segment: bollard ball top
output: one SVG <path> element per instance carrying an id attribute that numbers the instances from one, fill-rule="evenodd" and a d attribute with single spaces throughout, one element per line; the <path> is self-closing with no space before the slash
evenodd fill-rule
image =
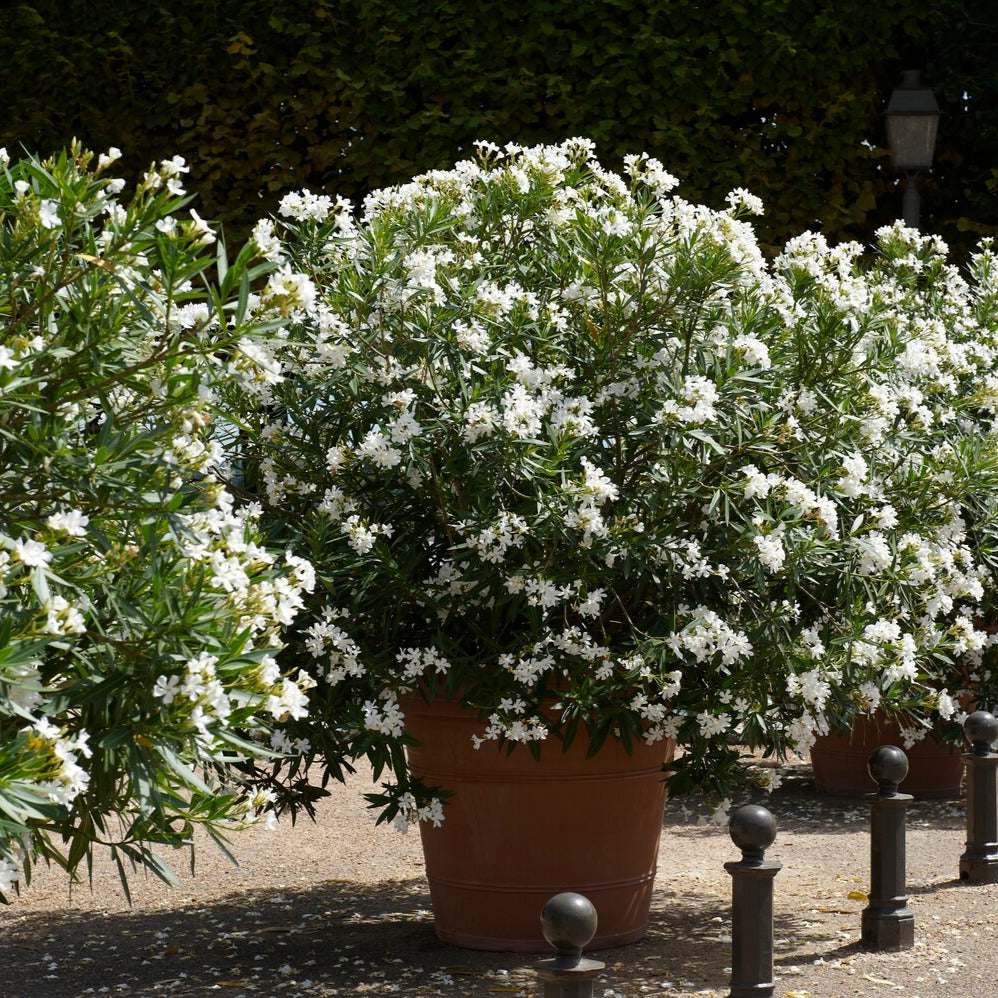
<path id="1" fill-rule="evenodd" d="M 744 854 L 761 857 L 762 853 L 772 844 L 776 836 L 776 822 L 772 814 L 765 807 L 755 804 L 744 804 L 733 811 L 729 820 L 729 832 L 734 843 Z"/>
<path id="2" fill-rule="evenodd" d="M 882 790 L 896 792 L 898 786 L 908 774 L 909 765 L 907 756 L 903 750 L 896 746 L 890 745 L 881 745 L 872 752 L 868 760 L 868 771 L 873 780 L 880 786 Z"/>
<path id="3" fill-rule="evenodd" d="M 540 917 L 542 932 L 546 940 L 557 952 L 557 962 L 563 968 L 577 965 L 581 961 L 582 951 L 595 935 L 598 921 L 596 909 L 590 900 L 583 895 L 572 892 L 562 892 L 550 898 L 543 907 Z"/>
<path id="4" fill-rule="evenodd" d="M 983 710 L 979 710 L 970 714 L 966 719 L 964 726 L 965 734 L 973 745 L 989 745 L 998 740 L 998 719 L 990 712 Z"/>

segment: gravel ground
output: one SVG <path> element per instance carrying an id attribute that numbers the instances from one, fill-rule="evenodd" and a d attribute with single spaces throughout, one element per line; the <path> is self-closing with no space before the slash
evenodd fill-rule
<path id="1" fill-rule="evenodd" d="M 370 777 L 361 772 L 320 806 L 318 821 L 282 822 L 276 831 L 249 830 L 235 839 L 240 866 L 234 867 L 209 843 L 199 852 L 196 873 L 180 869 L 181 883 L 172 889 L 138 873 L 132 881 L 133 906 L 129 908 L 112 867 L 95 864 L 94 889 L 79 884 L 70 891 L 58 870 L 40 870 L 22 896 L 0 915 L 0 997 L 5 998 L 75 998 L 92 995 L 169 996 L 328 996 L 397 994 L 419 996 L 541 995 L 528 955 L 473 952 L 444 945 L 434 937 L 418 837 L 375 826 L 362 798 Z M 775 882 L 776 996 L 800 998 L 898 994 L 912 998 L 994 998 L 998 993 L 994 967 L 996 886 L 967 886 L 957 878 L 965 824 L 962 801 L 915 801 L 909 813 L 907 886 L 916 921 L 916 948 L 900 954 L 866 953 L 857 944 L 869 872 L 868 808 L 864 801 L 815 796 L 806 766 L 797 766 L 765 802 L 777 817 L 780 832 L 766 857 L 784 865 Z M 702 822 L 717 801 L 685 799 L 667 804 L 650 928 L 644 940 L 628 947 L 588 954 L 607 963 L 593 993 L 599 998 L 727 994 L 730 968 L 730 880 L 722 864 L 739 856 L 726 831 Z"/>

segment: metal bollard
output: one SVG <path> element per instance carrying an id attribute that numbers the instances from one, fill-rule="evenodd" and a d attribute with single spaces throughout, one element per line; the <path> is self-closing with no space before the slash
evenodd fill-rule
<path id="1" fill-rule="evenodd" d="M 908 907 L 905 884 L 906 867 L 905 838 L 906 809 L 912 795 L 898 793 L 898 786 L 908 773 L 908 758 L 898 746 L 881 745 L 869 756 L 868 767 L 871 776 L 880 788 L 877 793 L 866 795 L 871 807 L 871 880 L 870 903 L 862 913 L 861 943 L 868 949 L 895 951 L 910 948 L 914 945 L 914 915 Z"/>
<path id="2" fill-rule="evenodd" d="M 998 719 L 989 712 L 981 710 L 968 715 L 964 725 L 965 734 L 971 743 L 971 752 L 963 754 L 966 774 L 966 814 L 967 832 L 966 849 L 959 861 L 960 879 L 967 882 L 993 884 L 998 882 L 998 753 L 991 751 L 991 745 L 998 737 Z"/>
<path id="3" fill-rule="evenodd" d="M 605 963 L 583 957 L 582 950 L 594 937 L 597 927 L 597 912 L 592 903 L 583 895 L 571 892 L 564 892 L 550 898 L 543 907 L 540 917 L 542 932 L 545 938 L 556 950 L 557 956 L 540 961 L 533 966 L 544 985 L 543 998 L 593 998 L 593 982 L 598 972 L 604 969 Z"/>
<path id="4" fill-rule="evenodd" d="M 774 879 L 782 864 L 765 860 L 764 852 L 775 840 L 776 824 L 772 814 L 761 805 L 747 804 L 734 809 L 729 822 L 729 832 L 734 843 L 742 852 L 741 861 L 725 863 L 725 869 L 732 877 L 732 966 L 730 998 L 767 998 L 774 994 L 773 967 L 773 944 L 774 936 L 773 901 Z"/>

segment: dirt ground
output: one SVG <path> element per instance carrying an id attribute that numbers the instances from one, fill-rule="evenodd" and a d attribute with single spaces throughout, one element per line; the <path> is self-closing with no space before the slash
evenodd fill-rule
<path id="1" fill-rule="evenodd" d="M 416 996 L 541 995 L 531 955 L 475 952 L 444 945 L 434 935 L 418 834 L 401 835 L 374 822 L 362 799 L 370 776 L 361 772 L 321 804 L 317 823 L 282 821 L 275 832 L 255 828 L 237 837 L 238 868 L 209 844 L 199 851 L 196 872 L 178 868 L 182 882 L 173 889 L 140 874 L 132 880 L 133 906 L 129 908 L 112 867 L 96 867 L 93 891 L 85 884 L 70 889 L 57 870 L 41 870 L 19 899 L 0 914 L 0 998 L 76 998 L 93 995 L 162 996 L 329 996 L 398 994 Z M 774 812 L 780 830 L 766 857 L 784 865 L 775 882 L 776 992 L 785 998 L 903 995 L 907 998 L 996 998 L 996 886 L 969 886 L 958 881 L 958 859 L 965 846 L 963 801 L 915 801 L 908 814 L 907 887 L 915 917 L 916 948 L 902 953 L 868 953 L 857 946 L 870 860 L 868 805 L 861 799 L 838 799 L 814 795 L 806 766 L 800 765 L 770 797 L 757 796 Z M 607 964 L 593 990 L 597 998 L 729 994 L 731 881 L 722 864 L 739 857 L 726 830 L 701 821 L 718 802 L 686 799 L 667 804 L 650 928 L 642 942 L 589 955 Z"/>

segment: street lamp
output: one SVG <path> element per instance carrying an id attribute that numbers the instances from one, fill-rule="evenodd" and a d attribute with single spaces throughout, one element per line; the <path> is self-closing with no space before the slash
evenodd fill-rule
<path id="1" fill-rule="evenodd" d="M 903 71 L 901 83 L 893 90 L 886 111 L 887 136 L 896 171 L 905 173 L 906 179 L 903 204 L 903 216 L 905 224 L 914 228 L 919 227 L 919 195 L 915 180 L 918 171 L 931 168 L 940 112 L 933 92 L 922 84 L 919 70 Z"/>

